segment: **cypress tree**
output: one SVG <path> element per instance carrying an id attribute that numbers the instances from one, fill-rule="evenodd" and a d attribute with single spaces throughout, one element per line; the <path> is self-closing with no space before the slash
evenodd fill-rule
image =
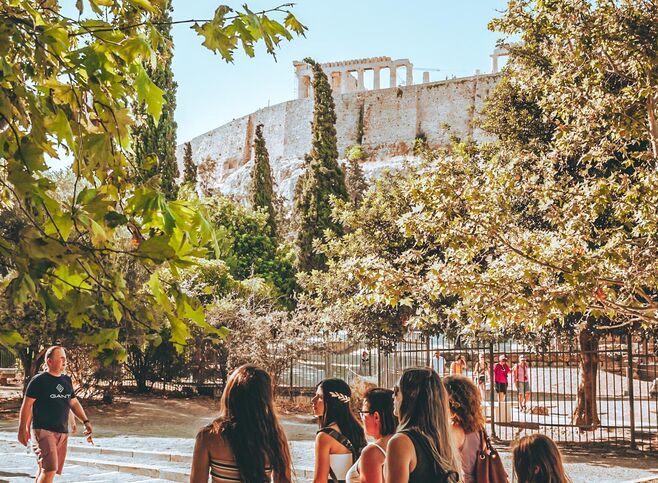
<path id="1" fill-rule="evenodd" d="M 250 200 L 253 210 L 264 209 L 268 215 L 268 224 L 271 236 L 275 238 L 277 233 L 276 220 L 276 215 L 274 207 L 274 198 L 275 200 L 274 186 L 267 148 L 262 132 L 263 124 L 258 124 L 256 128 L 254 145 L 255 153 L 255 161 L 251 173 Z"/>
<path id="2" fill-rule="evenodd" d="M 346 183 L 349 199 L 356 207 L 359 207 L 363 198 L 365 192 L 369 186 L 358 158 L 350 158 L 347 163 L 346 170 Z"/>
<path id="3" fill-rule="evenodd" d="M 197 166 L 194 162 L 192 156 L 192 151 L 191 142 L 184 143 L 184 157 L 183 155 L 184 173 L 183 182 L 191 184 L 196 188 L 197 180 Z"/>
<path id="4" fill-rule="evenodd" d="M 159 18 L 154 20 L 154 24 L 161 36 L 161 40 L 157 47 L 156 52 L 157 59 L 155 67 L 146 66 L 146 71 L 153 82 L 164 91 L 164 103 L 158 124 L 146 113 L 145 105 L 137 106 L 137 117 L 144 120 L 143 124 L 134 129 L 136 163 L 139 169 L 143 182 L 156 175 L 160 176 L 160 187 L 168 200 L 173 200 L 177 198 L 178 190 L 176 179 L 180 176 L 175 156 L 176 140 L 176 124 L 174 120 L 174 113 L 176 106 L 176 96 L 177 84 L 173 78 L 173 72 L 171 67 L 173 55 L 173 43 L 171 33 L 171 13 L 173 9 L 169 1 Z M 157 157 L 157 164 L 152 157 Z"/>
<path id="5" fill-rule="evenodd" d="M 347 201 L 348 197 L 344 174 L 338 162 L 338 154 L 335 124 L 336 120 L 335 107 L 330 84 L 320 65 L 310 58 L 305 58 L 305 62 L 312 66 L 314 77 L 313 82 L 314 104 L 312 127 L 312 148 L 306 162 L 305 171 L 299 180 L 295 190 L 294 208 L 296 214 L 298 230 L 297 236 L 298 254 L 298 266 L 301 271 L 322 270 L 326 269 L 326 259 L 324 255 L 313 251 L 313 243 L 314 239 L 322 239 L 324 232 L 328 229 L 339 235 L 343 233 L 341 225 L 332 219 L 331 196 Z"/>

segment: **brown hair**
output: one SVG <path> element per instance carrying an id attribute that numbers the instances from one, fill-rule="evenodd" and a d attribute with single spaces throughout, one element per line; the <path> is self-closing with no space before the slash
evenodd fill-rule
<path id="1" fill-rule="evenodd" d="M 398 422 L 397 418 L 394 414 L 393 391 L 383 388 L 371 388 L 364 394 L 364 400 L 368 401 L 370 411 L 379 413 L 380 419 L 380 435 L 385 436 L 390 435 L 395 433 L 397 428 Z"/>
<path id="2" fill-rule="evenodd" d="M 242 481 L 252 483 L 267 481 L 265 468 L 269 465 L 272 469 L 275 483 L 288 483 L 292 482 L 291 471 L 291 458 L 286 437 L 282 427 L 279 422 L 273 406 L 273 390 L 271 378 L 267 372 L 253 365 L 246 364 L 235 369 L 230 376 L 220 401 L 220 417 L 212 423 L 211 432 L 226 438 L 235 457 Z"/>
<path id="3" fill-rule="evenodd" d="M 522 438 L 512 447 L 513 469 L 519 483 L 570 483 L 571 481 L 566 474 L 563 466 L 561 453 L 555 443 L 547 436 L 540 434 L 533 434 Z"/>
<path id="4" fill-rule="evenodd" d="M 443 378 L 443 382 L 449 397 L 449 404 L 452 415 L 452 421 L 460 426 L 466 434 L 479 431 L 485 426 L 485 419 L 482 412 L 480 391 L 476 385 L 469 379 L 463 376 L 456 375 L 452 375 Z"/>

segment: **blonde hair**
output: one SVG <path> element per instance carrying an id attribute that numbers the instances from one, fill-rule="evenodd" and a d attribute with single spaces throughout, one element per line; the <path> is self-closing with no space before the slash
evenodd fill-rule
<path id="1" fill-rule="evenodd" d="M 428 368 L 411 368 L 404 371 L 399 383 L 402 398 L 399 411 L 400 421 L 398 432 L 413 430 L 426 440 L 435 463 L 445 471 L 457 473 L 461 482 L 462 474 L 462 468 L 461 457 L 451 429 L 451 419 L 448 395 L 438 375 L 432 370 Z"/>

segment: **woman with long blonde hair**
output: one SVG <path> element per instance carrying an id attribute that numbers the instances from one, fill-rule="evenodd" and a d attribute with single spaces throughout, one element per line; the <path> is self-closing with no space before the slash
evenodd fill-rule
<path id="1" fill-rule="evenodd" d="M 405 370 L 394 390 L 394 407 L 400 423 L 396 435 L 389 441 L 385 465 L 385 481 L 397 483 L 454 482 L 461 481 L 462 472 L 460 455 L 451 428 L 451 421 L 447 393 L 438 375 L 430 368 L 413 368 Z"/>

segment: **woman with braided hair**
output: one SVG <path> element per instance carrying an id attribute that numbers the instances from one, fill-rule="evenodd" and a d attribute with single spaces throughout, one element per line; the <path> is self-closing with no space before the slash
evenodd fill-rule
<path id="1" fill-rule="evenodd" d="M 349 386 L 344 380 L 332 378 L 321 381 L 316 387 L 316 394 L 312 399 L 313 413 L 318 419 L 320 429 L 316 435 L 315 444 L 315 470 L 314 483 L 336 483 L 345 481 L 347 472 L 356 460 L 367 443 L 363 429 L 351 408 L 351 391 Z"/>

